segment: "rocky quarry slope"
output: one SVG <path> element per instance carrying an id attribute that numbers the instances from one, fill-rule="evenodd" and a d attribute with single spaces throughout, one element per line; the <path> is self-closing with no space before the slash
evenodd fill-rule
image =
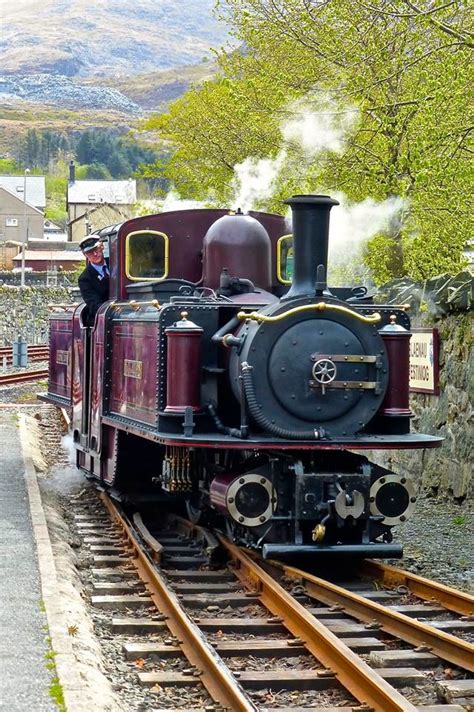
<path id="1" fill-rule="evenodd" d="M 140 114 L 142 110 L 140 106 L 129 99 L 118 90 L 104 86 L 91 86 L 74 81 L 68 77 L 60 75 L 38 74 L 0 76 L 0 102 L 8 102 L 25 101 L 60 106 L 64 108 L 79 109 L 110 110 L 134 114 Z"/>

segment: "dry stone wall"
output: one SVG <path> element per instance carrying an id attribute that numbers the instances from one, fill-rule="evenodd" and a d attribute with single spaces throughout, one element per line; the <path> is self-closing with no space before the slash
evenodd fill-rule
<path id="1" fill-rule="evenodd" d="M 389 303 L 409 302 L 413 308 L 412 327 L 438 328 L 440 340 L 440 395 L 411 394 L 411 407 L 414 414 L 412 425 L 413 430 L 444 437 L 442 448 L 422 451 L 413 450 L 395 451 L 388 455 L 375 454 L 373 459 L 397 472 L 412 476 L 423 491 L 460 501 L 474 496 L 473 462 L 474 452 L 474 302 L 473 298 L 474 278 L 466 272 L 454 277 L 446 275 L 421 285 L 402 280 L 389 286 L 383 294 Z M 430 284 L 436 286 L 436 290 L 430 288 Z"/>
<path id="2" fill-rule="evenodd" d="M 0 286 L 0 346 L 7 346 L 20 336 L 29 343 L 46 343 L 48 339 L 48 303 L 68 303 L 73 301 L 70 289 L 62 287 L 28 286 L 22 289 L 17 286 Z"/>

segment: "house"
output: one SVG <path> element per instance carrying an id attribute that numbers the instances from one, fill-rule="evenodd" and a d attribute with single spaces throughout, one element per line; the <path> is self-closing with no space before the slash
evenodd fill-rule
<path id="1" fill-rule="evenodd" d="M 136 202 L 136 181 L 131 179 L 122 181 L 108 180 L 75 180 L 75 165 L 71 161 L 67 195 L 68 231 L 69 239 L 74 242 L 79 242 L 88 234 L 109 224 L 121 222 L 133 216 L 133 207 Z"/>
<path id="2" fill-rule="evenodd" d="M 59 241 L 63 242 L 67 241 L 67 233 L 58 225 L 52 222 L 51 220 L 45 219 L 44 224 L 44 241 Z"/>
<path id="3" fill-rule="evenodd" d="M 0 243 L 7 241 L 22 244 L 30 239 L 43 239 L 44 233 L 44 216 L 41 210 L 33 204 L 23 200 L 23 194 L 19 194 L 0 184 Z"/>
<path id="4" fill-rule="evenodd" d="M 26 202 L 43 212 L 46 206 L 46 201 L 45 176 L 24 175 L 16 176 L 6 176 L 0 175 L 0 186 L 5 188 L 15 195 L 22 201 L 26 198 Z M 26 186 L 26 197 L 24 194 Z"/>
<path id="5" fill-rule="evenodd" d="M 25 269 L 37 272 L 45 272 L 53 270 L 66 271 L 73 271 L 85 265 L 85 259 L 80 249 L 65 249 L 65 245 L 59 242 L 55 243 L 51 242 L 46 249 L 46 244 L 42 244 L 37 243 L 29 245 L 25 253 Z M 22 258 L 22 251 L 13 258 L 13 268 L 21 268 Z"/>

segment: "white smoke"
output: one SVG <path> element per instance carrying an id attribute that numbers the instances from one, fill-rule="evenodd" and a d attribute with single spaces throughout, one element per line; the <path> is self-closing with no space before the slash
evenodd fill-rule
<path id="1" fill-rule="evenodd" d="M 319 107 L 316 111 L 308 106 L 308 100 L 304 99 L 294 103 L 290 108 L 290 112 L 294 115 L 279 127 L 286 144 L 294 144 L 301 148 L 308 159 L 314 159 L 319 152 L 328 151 L 339 153 L 343 150 L 347 134 L 353 126 L 358 116 L 357 109 L 348 109 L 344 111 L 335 111 L 327 99 L 319 99 Z"/>
<path id="2" fill-rule="evenodd" d="M 287 176 L 297 174 L 301 169 L 301 160 L 307 163 L 314 162 L 319 154 L 330 151 L 339 153 L 343 150 L 347 134 L 353 125 L 358 115 L 357 110 L 336 111 L 326 97 L 318 97 L 317 101 L 309 97 L 294 102 L 285 109 L 289 118 L 281 124 L 280 129 L 283 139 L 283 146 L 274 159 L 259 159 L 250 156 L 234 167 L 234 179 L 232 185 L 234 193 L 232 205 L 246 211 L 256 207 L 270 198 L 274 192 L 279 175 L 284 171 Z M 289 153 L 294 148 L 299 150 L 299 158 L 296 165 Z"/>
<path id="3" fill-rule="evenodd" d="M 67 433 L 61 440 L 61 446 L 63 450 L 67 453 L 68 461 L 72 464 L 76 464 L 76 450 L 74 445 L 73 438 L 71 433 Z"/>
<path id="4" fill-rule="evenodd" d="M 362 268 L 364 249 L 369 240 L 377 234 L 389 232 L 400 227 L 409 208 L 409 201 L 399 197 L 392 197 L 380 202 L 368 198 L 359 203 L 351 203 L 345 194 L 332 192 L 331 196 L 339 201 L 339 205 L 332 208 L 330 215 L 328 263 L 328 273 L 329 283 L 336 286 L 344 271 L 356 278 L 370 281 L 370 272 Z M 292 233 L 292 218 L 290 210 L 285 219 L 285 228 L 288 233 Z M 336 281 L 330 279 L 335 273 Z"/>
<path id="5" fill-rule="evenodd" d="M 232 185 L 234 192 L 234 196 L 231 203 L 234 208 L 241 208 L 242 212 L 246 212 L 254 207 L 261 201 L 268 199 L 274 191 L 276 181 L 278 177 L 286 156 L 286 151 L 280 151 L 275 159 L 257 159 L 250 156 L 241 163 L 234 166 L 234 177 Z"/>
<path id="6" fill-rule="evenodd" d="M 380 202 L 368 198 L 359 203 L 351 203 L 343 193 L 337 193 L 332 196 L 341 204 L 331 209 L 329 237 L 329 256 L 328 260 L 329 268 L 344 267 L 362 263 L 362 256 L 365 245 L 376 234 L 385 233 L 397 227 L 403 222 L 404 214 L 408 208 L 408 201 L 398 197 L 392 197 Z"/>
<path id="7" fill-rule="evenodd" d="M 282 122 L 280 129 L 283 140 L 282 148 L 274 158 L 264 158 L 248 157 L 234 167 L 234 178 L 232 184 L 233 196 L 230 202 L 232 209 L 241 208 L 244 212 L 261 206 L 274 195 L 280 177 L 304 175 L 309 167 L 320 159 L 325 152 L 341 153 L 345 149 L 346 141 L 358 118 L 358 110 L 352 107 L 341 109 L 326 96 L 310 95 L 305 98 L 294 102 L 286 107 L 285 113 L 288 118 Z M 362 262 L 362 252 L 367 242 L 376 234 L 386 232 L 401 222 L 409 203 L 400 198 L 395 197 L 379 202 L 369 198 L 359 203 L 351 203 L 346 195 L 319 188 L 316 192 L 329 192 L 341 203 L 331 211 L 329 245 L 329 265 L 335 268 L 349 266 Z M 170 191 L 162 206 L 162 211 L 209 207 L 213 202 L 211 198 L 204 202 L 182 200 L 177 192 Z M 287 216 L 288 232 L 291 232 L 291 210 Z M 299 156 L 299 163 L 295 165 L 294 155 Z"/>
<path id="8" fill-rule="evenodd" d="M 206 203 L 204 202 L 192 200 L 182 199 L 177 191 L 171 189 L 166 196 L 161 206 L 161 211 L 164 212 L 183 210 L 196 209 L 208 207 Z"/>

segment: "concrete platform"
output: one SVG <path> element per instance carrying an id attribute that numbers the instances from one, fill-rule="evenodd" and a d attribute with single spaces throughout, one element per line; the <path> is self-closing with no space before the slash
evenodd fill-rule
<path id="1" fill-rule="evenodd" d="M 42 599 L 37 552 L 33 531 L 23 458 L 16 415 L 14 411 L 0 410 L 0 497 L 1 503 L 0 534 L 0 664 L 2 672 L 0 679 L 0 709 L 10 712 L 43 711 L 54 712 L 58 709 L 49 694 L 49 688 L 53 675 L 46 666 L 49 661 L 45 656 L 51 648 L 47 639 L 49 634 Z"/>

